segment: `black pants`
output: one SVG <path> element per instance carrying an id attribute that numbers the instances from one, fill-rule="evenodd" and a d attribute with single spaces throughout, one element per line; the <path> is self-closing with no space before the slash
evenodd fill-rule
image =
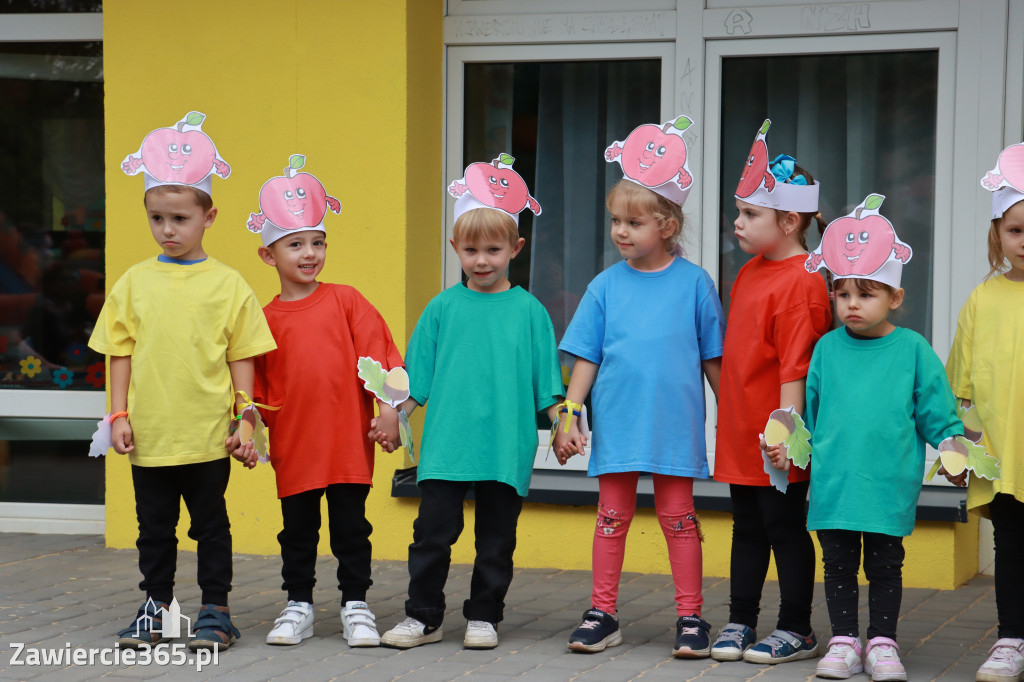
<path id="1" fill-rule="evenodd" d="M 1024 503 L 1009 494 L 998 493 L 989 505 L 989 509 L 994 530 L 995 552 L 995 583 L 997 614 L 999 623 L 998 638 L 1024 638 L 1024 581 L 1020 575 L 1024 564 Z"/>
<path id="2" fill-rule="evenodd" d="M 780 589 L 780 605 L 776 628 L 804 635 L 811 634 L 811 614 L 814 584 L 815 552 L 813 542 L 806 528 L 806 502 L 809 485 L 807 481 L 789 484 L 785 495 L 771 486 L 730 485 L 734 521 L 732 538 L 730 580 L 730 621 L 756 628 L 760 602 L 772 552 L 774 554 Z"/>
<path id="3" fill-rule="evenodd" d="M 281 546 L 283 589 L 287 591 L 289 600 L 312 603 L 315 581 L 315 567 L 321 522 L 320 501 L 326 492 L 331 551 L 338 560 L 337 580 L 342 594 L 342 606 L 349 601 L 365 601 L 367 591 L 371 584 L 371 537 L 372 527 L 365 514 L 365 504 L 370 488 L 369 484 L 333 484 L 324 489 L 316 489 L 281 498 L 283 528 L 277 537 Z"/>
<path id="4" fill-rule="evenodd" d="M 431 627 L 440 627 L 446 610 L 444 590 L 451 562 L 451 547 L 458 539 L 464 527 L 463 502 L 471 486 L 475 487 L 476 510 L 475 517 L 475 558 L 469 599 L 464 602 L 463 613 L 466 619 L 499 623 L 503 618 L 504 600 L 513 576 L 513 555 L 516 544 L 517 523 L 522 507 L 522 499 L 510 485 L 493 481 L 468 482 L 440 480 L 424 480 L 419 483 L 421 498 L 418 517 L 414 524 L 414 538 L 409 550 L 408 570 L 410 574 L 409 597 L 406 603 L 406 614 Z"/>
<path id="5" fill-rule="evenodd" d="M 229 521 L 224 496 L 230 475 L 230 459 L 224 458 L 208 462 L 172 466 L 152 467 L 131 466 L 139 528 L 137 544 L 139 555 L 139 567 L 144 579 L 138 586 L 156 601 L 170 602 L 173 597 L 177 545 L 176 528 L 179 520 L 180 500 L 184 500 L 192 522 L 187 535 L 197 543 L 197 580 L 202 592 L 202 603 L 226 606 L 232 579 L 232 543 Z"/>
<path id="6" fill-rule="evenodd" d="M 868 640 L 881 636 L 895 640 L 897 624 L 902 598 L 902 567 L 905 554 L 902 538 L 876 533 L 842 530 L 818 530 L 817 534 L 822 550 L 824 569 L 825 594 L 833 636 L 859 637 L 858 616 L 859 587 L 857 581 L 861 557 L 861 542 L 863 537 L 864 572 L 869 583 L 869 624 L 867 634 Z"/>

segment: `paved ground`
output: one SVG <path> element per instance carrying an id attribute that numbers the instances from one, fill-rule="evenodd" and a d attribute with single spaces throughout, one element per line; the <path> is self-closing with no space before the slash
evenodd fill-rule
<path id="1" fill-rule="evenodd" d="M 128 666 L 76 665 L 12 666 L 18 643 L 24 644 L 19 661 L 50 652 L 113 647 L 113 634 L 129 623 L 140 601 L 135 550 L 107 550 L 99 537 L 0 533 L 0 675 L 3 679 L 84 680 L 99 677 L 142 679 L 159 678 L 247 680 L 326 680 L 341 678 L 427 682 L 435 680 L 622 680 L 808 680 L 814 677 L 814 660 L 771 666 L 671 659 L 674 618 L 671 578 L 663 575 L 627 574 L 623 577 L 620 616 L 624 624 L 623 645 L 592 656 L 567 652 L 565 640 L 589 602 L 589 573 L 580 571 L 518 570 L 513 584 L 498 649 L 487 651 L 463 650 L 461 606 L 469 585 L 469 566 L 454 566 L 448 583 L 449 611 L 444 642 L 405 651 L 386 649 L 349 649 L 341 635 L 331 559 L 322 559 L 317 567 L 322 587 L 316 591 L 316 635 L 297 647 L 269 647 L 263 639 L 282 606 L 278 558 L 236 554 L 232 611 L 243 638 L 197 676 L 192 667 L 168 665 Z M 903 658 L 912 679 L 972 680 L 995 636 L 995 611 L 992 579 L 979 577 L 956 591 L 906 589 L 899 629 Z M 402 619 L 407 576 L 403 562 L 377 562 L 370 601 L 383 631 Z M 716 630 L 727 620 L 728 581 L 708 578 L 704 580 L 706 617 Z M 195 554 L 183 552 L 179 558 L 180 599 L 185 616 L 198 609 L 198 590 L 189 580 L 195 573 Z M 820 637 L 828 638 L 828 625 L 821 585 L 817 587 L 813 624 Z M 778 603 L 777 583 L 768 584 L 765 603 Z M 866 621 L 866 593 L 863 589 L 861 623 Z"/>

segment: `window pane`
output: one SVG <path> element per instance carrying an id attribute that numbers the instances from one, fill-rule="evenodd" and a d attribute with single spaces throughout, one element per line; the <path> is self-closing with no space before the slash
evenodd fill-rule
<path id="1" fill-rule="evenodd" d="M 103 358 L 85 346 L 104 299 L 104 254 L 105 214 L 102 43 L 0 43 L 0 200 L 0 388 L 102 390 L 104 386 Z"/>
<path id="2" fill-rule="evenodd" d="M 103 504 L 105 491 L 104 457 L 92 458 L 87 456 L 91 442 L 79 440 L 0 440 L 0 502 Z"/>
<path id="3" fill-rule="evenodd" d="M 851 212 L 870 192 L 887 196 L 881 212 L 892 222 L 900 239 L 913 247 L 913 259 L 903 270 L 904 304 L 892 320 L 931 339 L 933 223 L 934 219 L 938 60 L 937 50 L 831 55 L 726 58 L 723 62 L 720 200 L 720 291 L 727 309 L 729 290 L 740 267 L 751 257 L 739 250 L 731 225 L 736 215 L 734 192 L 745 156 L 764 117 L 773 120 L 767 139 L 769 156 L 788 152 L 821 183 L 820 211 L 827 222 Z M 813 250 L 821 239 L 812 225 L 807 234 L 809 247 Z"/>

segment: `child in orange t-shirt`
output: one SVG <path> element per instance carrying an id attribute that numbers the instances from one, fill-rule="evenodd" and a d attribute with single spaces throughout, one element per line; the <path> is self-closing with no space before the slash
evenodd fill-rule
<path id="1" fill-rule="evenodd" d="M 752 147 L 735 194 L 739 215 L 735 221 L 735 235 L 743 252 L 756 254 L 740 271 L 730 293 L 730 307 L 724 344 L 714 478 L 729 483 L 734 517 L 730 578 L 730 617 L 710 651 L 715 660 L 778 663 L 817 656 L 817 643 L 810 624 L 815 559 L 813 542 L 806 528 L 806 502 L 809 484 L 809 472 L 795 467 L 789 469 L 788 484 L 773 487 L 758 441 L 772 410 L 791 407 L 802 413 L 805 397 L 805 379 L 815 342 L 830 328 L 832 319 L 825 280 L 804 270 L 807 250 L 804 234 L 812 219 L 825 226 L 817 210 L 819 184 L 789 156 L 779 155 L 769 164 L 764 138 L 771 121 L 765 121 Z M 781 601 L 776 630 L 755 645 L 759 604 L 772 551 L 778 568 Z"/>
<path id="2" fill-rule="evenodd" d="M 365 502 L 372 483 L 374 443 L 367 435 L 374 414 L 372 397 L 356 374 L 358 357 L 370 356 L 388 369 L 402 365 L 402 359 L 382 315 L 353 287 L 316 281 L 325 261 L 327 243 L 323 221 L 327 208 L 340 213 L 340 202 L 328 195 L 314 175 L 295 172 L 305 163 L 302 155 L 293 155 L 283 177 L 268 179 L 260 193 L 261 212 L 250 217 L 249 229 L 262 235 L 261 259 L 278 270 L 282 292 L 263 308 L 279 349 L 256 362 L 255 399 L 281 408 L 262 412 L 270 429 L 270 462 L 274 467 L 284 526 L 278 536 L 283 560 L 282 575 L 289 602 L 267 637 L 267 644 L 296 644 L 313 635 L 313 593 L 317 547 L 319 540 L 321 498 L 326 495 L 331 549 L 339 563 L 337 577 L 341 593 L 343 633 L 351 647 L 380 645 L 374 617 L 365 600 L 371 583 L 371 525 L 365 516 Z M 398 443 L 398 414 L 394 408 L 378 400 L 381 417 L 377 427 L 393 443 Z M 248 452 L 247 463 L 256 464 Z"/>

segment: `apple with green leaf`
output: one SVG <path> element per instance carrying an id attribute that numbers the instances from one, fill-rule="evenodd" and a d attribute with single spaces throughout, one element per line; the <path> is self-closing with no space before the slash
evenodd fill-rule
<path id="1" fill-rule="evenodd" d="M 686 171 L 687 149 L 681 134 L 694 123 L 688 116 L 680 116 L 662 126 L 651 124 L 641 125 L 633 130 L 620 147 L 616 141 L 605 150 L 605 158 L 609 162 L 619 158 L 624 174 L 629 178 L 647 187 L 657 187 L 674 180 L 683 190 L 692 184 L 692 176 Z"/>
<path id="2" fill-rule="evenodd" d="M 527 208 L 536 215 L 541 215 L 541 206 L 530 194 L 526 183 L 520 175 L 511 167 L 515 159 L 510 154 L 503 153 L 490 163 L 478 162 L 470 164 L 466 169 L 463 182 L 455 181 L 448 188 L 449 193 L 458 199 L 468 190 L 475 199 L 486 206 L 499 209 L 514 215 Z"/>
<path id="3" fill-rule="evenodd" d="M 196 185 L 213 171 L 225 179 L 230 173 L 230 165 L 218 158 L 216 149 L 211 139 L 200 128 L 206 116 L 199 112 L 191 112 L 174 126 L 155 130 L 148 134 L 143 142 L 139 156 L 131 155 L 122 163 L 122 170 L 132 176 L 143 166 L 149 175 L 162 182 Z M 191 126 L 193 130 L 184 130 L 184 126 Z"/>
<path id="4" fill-rule="evenodd" d="M 270 179 L 261 188 L 259 198 L 261 213 L 251 213 L 248 228 L 255 233 L 261 231 L 266 220 L 283 229 L 292 230 L 317 227 L 322 223 L 328 209 L 337 214 L 341 212 L 341 204 L 337 199 L 327 194 L 325 188 L 316 177 L 311 174 L 297 171 L 304 167 L 306 156 L 294 153 L 289 159 L 289 165 L 284 168 L 284 174 Z"/>

